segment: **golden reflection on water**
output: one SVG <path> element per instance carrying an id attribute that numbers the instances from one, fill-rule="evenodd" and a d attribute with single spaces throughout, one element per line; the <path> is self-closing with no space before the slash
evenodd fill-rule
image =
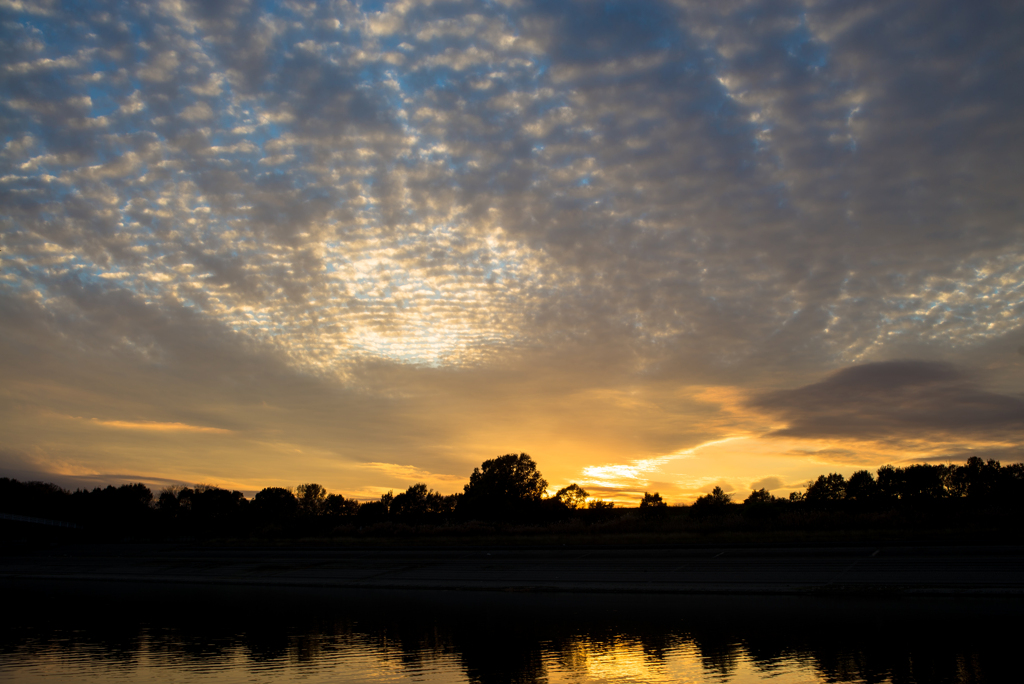
<path id="1" fill-rule="evenodd" d="M 437 643 L 418 651 L 384 637 L 375 639 L 362 635 L 314 635 L 291 639 L 286 652 L 274 658 L 263 658 L 245 646 L 214 642 L 185 642 L 161 639 L 145 631 L 136 639 L 118 644 L 89 643 L 89 636 L 78 632 L 42 644 L 29 642 L 0 656 L 0 674 L 5 681 L 27 684 L 50 682 L 122 681 L 139 682 L 214 682 L 220 683 L 301 681 L 313 684 L 332 682 L 436 682 L 444 684 L 470 682 L 538 682 L 574 684 L 613 682 L 685 683 L 726 682 L 741 684 L 769 679 L 780 684 L 799 684 L 824 681 L 809 664 L 787 658 L 758 664 L 736 643 L 717 656 L 704 652 L 692 641 L 677 636 L 665 649 L 653 649 L 638 639 L 619 634 L 598 641 L 581 634 L 558 643 L 540 644 L 541 656 L 535 670 L 526 672 L 503 668 L 498 661 L 487 676 L 467 666 L 449 644 Z"/>
<path id="2" fill-rule="evenodd" d="M 778 683 L 795 684 L 825 681 L 815 673 L 813 667 L 788 659 L 771 663 L 757 663 L 741 651 L 724 662 L 713 662 L 703 655 L 694 643 L 683 641 L 659 653 L 653 653 L 637 641 L 619 641 L 608 644 L 579 640 L 566 649 L 545 658 L 548 684 L 590 684 L 618 682 L 648 682 L 652 684 L 669 683 L 677 684 L 725 681 L 735 684 L 764 681 L 769 678 Z"/>
<path id="3" fill-rule="evenodd" d="M 138 652 L 123 658 L 111 658 L 110 653 L 101 648 L 84 648 L 67 651 L 67 643 L 41 653 L 30 651 L 12 659 L 6 654 L 0 658 L 0 680 L 22 684 L 65 682 L 136 682 L 140 684 L 178 682 L 214 682 L 221 684 L 240 682 L 283 682 L 300 681 L 315 684 L 331 682 L 467 682 L 466 676 L 456 656 L 447 654 L 432 658 L 426 663 L 404 663 L 399 655 L 370 648 L 333 649 L 322 658 L 310 659 L 293 650 L 285 659 L 255 661 L 244 647 L 236 647 L 202 660 L 191 660 L 170 655 L 142 643 Z"/>
<path id="4" fill-rule="evenodd" d="M 0 623 L 0 681 L 26 684 L 64 682 L 156 682 L 277 683 L 420 682 L 489 684 L 692 683 L 751 683 L 886 682 L 942 684 L 1013 680 L 1001 676 L 1016 666 L 1014 636 L 995 627 L 1019 614 L 1020 601 L 839 601 L 788 597 L 750 599 L 665 597 L 507 596 L 467 594 L 400 595 L 391 599 L 367 592 L 326 597 L 309 590 L 228 594 L 225 589 L 129 590 L 69 585 L 65 594 L 8 591 L 10 609 Z"/>

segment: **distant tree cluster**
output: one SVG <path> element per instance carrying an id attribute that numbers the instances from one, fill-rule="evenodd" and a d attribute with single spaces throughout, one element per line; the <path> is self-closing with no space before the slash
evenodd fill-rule
<path id="1" fill-rule="evenodd" d="M 91 534 L 119 538 L 291 537 L 353 534 L 398 525 L 403 529 L 443 528 L 475 521 L 504 525 L 551 525 L 571 521 L 626 526 L 630 518 L 648 526 L 736 518 L 774 520 L 792 512 L 834 511 L 849 513 L 895 509 L 925 511 L 956 502 L 976 507 L 1010 502 L 1019 508 L 1024 499 L 1024 464 L 1000 465 L 998 461 L 970 458 L 963 466 L 918 464 L 902 467 L 884 466 L 875 473 L 860 469 L 847 479 L 837 472 L 819 476 L 803 491 L 780 499 L 764 489 L 755 490 L 739 505 L 719 486 L 687 507 L 668 507 L 658 492 L 645 492 L 633 519 L 629 509 L 614 509 L 613 503 L 592 499 L 586 490 L 574 483 L 545 498 L 547 484 L 530 455 L 522 453 L 504 455 L 486 461 L 473 471 L 461 494 L 443 495 L 418 482 L 397 495 L 390 491 L 374 501 L 362 502 L 329 492 L 317 483 L 304 483 L 293 489 L 268 486 L 249 500 L 241 493 L 206 484 L 167 487 L 156 497 L 141 483 L 70 492 L 52 484 L 0 478 L 0 513 L 71 523 Z"/>
<path id="2" fill-rule="evenodd" d="M 965 500 L 975 502 L 1010 501 L 1024 501 L 1024 464 L 1018 463 L 1003 466 L 997 461 L 971 457 L 964 465 L 941 464 L 914 464 L 903 467 L 883 466 L 874 474 L 867 470 L 858 470 L 847 479 L 840 473 L 823 474 L 811 481 L 804 492 L 793 492 L 786 498 L 776 497 L 764 488 L 753 490 L 743 502 L 744 508 L 753 509 L 796 503 L 820 510 L 840 507 L 865 509 L 889 506 L 896 504 L 909 505 L 940 501 Z M 733 504 L 731 496 L 717 485 L 711 493 L 699 497 L 690 507 L 697 515 L 713 515 L 728 512 Z"/>
<path id="3" fill-rule="evenodd" d="M 997 461 L 971 457 L 964 465 L 941 464 L 914 464 L 903 467 L 883 466 L 874 474 L 867 470 L 858 470 L 847 479 L 840 473 L 823 474 L 809 484 L 805 492 L 792 492 L 788 500 L 819 508 L 827 508 L 841 502 L 882 505 L 889 505 L 897 502 L 918 503 L 948 500 L 990 501 L 997 499 L 1009 500 L 1024 498 L 1024 464 L 1018 463 L 1003 466 Z M 773 503 L 780 500 L 762 488 L 752 493 L 743 503 L 753 506 Z"/>

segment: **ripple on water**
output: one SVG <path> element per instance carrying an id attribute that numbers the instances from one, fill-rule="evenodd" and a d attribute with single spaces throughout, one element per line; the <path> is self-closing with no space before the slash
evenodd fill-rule
<path id="1" fill-rule="evenodd" d="M 626 683 L 708 682 L 800 684 L 815 682 L 998 682 L 1015 667 L 1013 635 L 996 628 L 1002 618 L 1018 614 L 1022 602 L 881 602 L 807 601 L 790 597 L 774 602 L 759 599 L 752 605 L 718 596 L 703 610 L 690 601 L 665 598 L 569 597 L 561 605 L 557 597 L 500 598 L 435 596 L 410 606 L 382 595 L 323 602 L 314 609 L 297 608 L 286 592 L 275 605 L 272 595 L 259 594 L 257 603 L 245 594 L 201 603 L 181 597 L 182 611 L 162 613 L 158 621 L 146 602 L 117 603 L 100 596 L 94 604 L 76 595 L 31 613 L 15 612 L 0 633 L 0 680 L 26 684 L 37 682 L 325 682 L 436 682 L 440 684 L 469 682 Z"/>

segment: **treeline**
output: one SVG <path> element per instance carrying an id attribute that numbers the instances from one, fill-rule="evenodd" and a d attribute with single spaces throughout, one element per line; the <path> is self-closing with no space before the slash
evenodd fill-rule
<path id="1" fill-rule="evenodd" d="M 904 507 L 945 501 L 960 500 L 981 504 L 1009 504 L 1024 500 L 1024 463 L 1016 463 L 1005 466 L 994 460 L 985 461 L 978 457 L 970 457 L 964 465 L 940 464 L 915 464 L 904 467 L 883 466 L 874 474 L 867 470 L 856 471 L 848 480 L 840 473 L 829 473 L 811 481 L 804 492 L 792 492 L 787 499 L 776 497 L 764 489 L 752 491 L 742 504 L 751 508 L 773 505 L 778 506 L 794 503 L 821 510 L 866 510 L 883 508 L 898 504 Z M 710 512 L 721 509 L 732 502 L 732 497 L 716 486 L 712 493 L 698 498 L 692 506 L 699 512 Z"/>
<path id="2" fill-rule="evenodd" d="M 23 531 L 25 525 L 68 522 L 83 534 L 110 538 L 291 537 L 357 534 L 382 530 L 396 523 L 404 529 L 425 527 L 439 528 L 472 521 L 537 523 L 558 520 L 582 503 L 575 485 L 548 499 L 543 496 L 548 484 L 527 454 L 510 454 L 486 461 L 474 471 L 462 494 L 445 496 L 419 483 L 400 493 L 387 492 L 378 501 L 361 502 L 330 492 L 317 482 L 299 485 L 295 491 L 279 487 L 266 487 L 249 500 L 240 492 L 205 484 L 167 487 L 156 496 L 142 483 L 70 492 L 53 484 L 0 478 L 0 513 L 7 514 L 6 528 Z M 599 504 L 594 509 L 608 508 Z"/>
<path id="3" fill-rule="evenodd" d="M 920 526 L 1008 524 L 1019 519 L 1024 508 L 1024 464 L 1001 465 L 998 461 L 971 458 L 963 465 L 916 464 L 904 467 L 883 466 L 875 473 L 862 469 L 847 479 L 837 472 L 817 477 L 804 491 L 777 498 L 764 489 L 754 491 L 740 504 L 719 487 L 688 506 L 667 506 L 658 493 L 645 493 L 638 509 L 618 509 L 608 502 L 593 499 L 575 483 L 546 498 L 547 482 L 527 454 L 509 454 L 483 462 L 459 494 L 443 495 L 417 483 L 401 493 L 388 492 L 375 501 L 359 502 L 309 482 L 294 489 L 266 487 L 249 500 L 239 492 L 208 485 L 166 487 L 157 497 L 142 483 L 70 492 L 53 484 L 0 478 L 0 528 L 23 537 L 57 535 L 96 539 L 287 538 L 311 537 L 576 533 L 591 534 L 791 530 L 828 530 Z M 75 527 L 54 532 L 45 523 L 61 522 Z"/>

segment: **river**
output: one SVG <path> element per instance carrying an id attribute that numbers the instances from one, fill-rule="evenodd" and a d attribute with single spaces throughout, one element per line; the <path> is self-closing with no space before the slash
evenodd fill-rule
<path id="1" fill-rule="evenodd" d="M 671 596 L 470 591 L 413 591 L 181 585 L 123 582 L 18 580 L 3 583 L 6 608 L 0 645 L 0 680 L 12 682 L 478 682 L 482 683 L 545 682 L 891 682 L 895 683 L 994 682 L 1016 680 L 1020 598 L 934 597 Z"/>

